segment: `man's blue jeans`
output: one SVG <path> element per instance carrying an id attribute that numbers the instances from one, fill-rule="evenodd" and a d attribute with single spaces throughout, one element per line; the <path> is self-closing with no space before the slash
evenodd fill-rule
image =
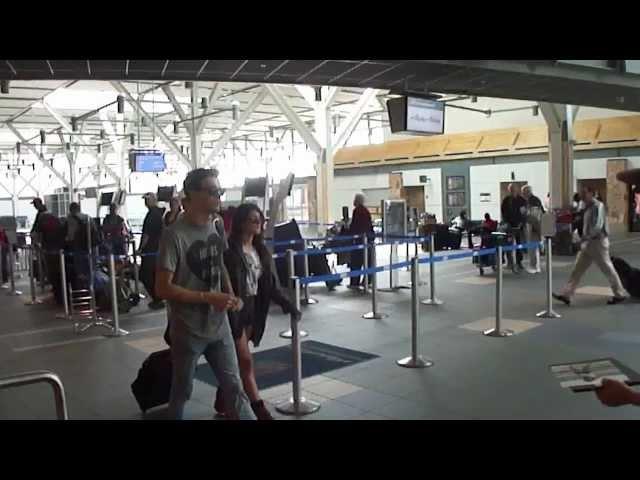
<path id="1" fill-rule="evenodd" d="M 204 355 L 225 394 L 225 410 L 233 413 L 232 417 L 242 420 L 256 420 L 247 396 L 243 389 L 239 371 L 235 346 L 226 317 L 215 338 L 211 339 L 198 337 L 186 332 L 180 322 L 171 322 L 171 354 L 173 367 L 172 382 L 168 412 L 169 419 L 182 419 L 186 402 L 191 396 L 193 388 L 193 381 L 199 357 Z"/>

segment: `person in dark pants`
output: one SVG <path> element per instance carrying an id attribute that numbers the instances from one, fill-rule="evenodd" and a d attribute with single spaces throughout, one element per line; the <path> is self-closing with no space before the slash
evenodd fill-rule
<path id="1" fill-rule="evenodd" d="M 349 235 L 367 235 L 367 240 L 370 245 L 375 240 L 373 226 L 370 213 L 368 209 L 364 206 L 365 196 L 360 193 L 355 195 L 353 203 L 354 207 L 351 224 L 349 230 Z M 364 253 L 361 249 L 350 252 L 351 261 L 349 266 L 350 270 L 357 270 L 362 269 L 364 261 Z M 349 288 L 356 289 L 360 286 L 361 280 L 359 276 L 355 276 L 350 279 Z M 368 262 L 370 266 L 372 260 L 371 249 L 369 248 Z M 357 238 L 353 244 L 361 244 L 362 240 Z M 369 275 L 368 278 L 370 285 L 373 277 Z"/>
<path id="2" fill-rule="evenodd" d="M 148 208 L 148 212 L 144 220 L 142 231 L 142 237 L 139 252 L 141 259 L 140 279 L 152 300 L 149 304 L 150 309 L 162 309 L 165 305 L 163 301 L 158 298 L 155 292 L 156 267 L 158 251 L 163 229 L 163 210 L 157 206 L 157 196 L 153 193 L 148 193 L 144 195 L 145 204 Z"/>
<path id="3" fill-rule="evenodd" d="M 9 281 L 9 270 L 8 268 L 9 264 L 8 260 L 9 256 L 9 250 L 10 246 L 8 238 L 5 231 L 3 227 L 0 227 L 0 229 L 1 267 L 2 278 L 1 280 L 2 288 L 7 288 L 7 284 Z"/>
<path id="4" fill-rule="evenodd" d="M 522 230 L 525 220 L 525 215 L 527 207 L 527 202 L 520 194 L 520 189 L 518 185 L 514 184 L 509 184 L 508 189 L 510 195 L 503 200 L 501 207 L 502 220 L 512 229 L 515 240 L 518 244 L 522 243 Z M 516 260 L 517 266 L 520 270 L 524 270 L 522 263 L 523 255 L 521 250 L 516 250 Z"/>
<path id="5" fill-rule="evenodd" d="M 41 198 L 35 198 L 32 203 L 38 212 L 31 233 L 32 238 L 36 246 L 44 256 L 46 272 L 46 276 L 52 287 L 55 301 L 59 306 L 63 305 L 63 298 L 61 276 L 59 251 L 64 247 L 64 233 L 63 228 L 59 219 L 47 211 L 47 209 Z"/>

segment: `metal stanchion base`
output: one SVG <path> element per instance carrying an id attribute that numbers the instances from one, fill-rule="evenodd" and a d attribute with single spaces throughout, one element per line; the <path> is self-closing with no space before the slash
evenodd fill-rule
<path id="1" fill-rule="evenodd" d="M 315 299 L 310 297 L 311 298 L 302 299 L 301 302 L 304 305 L 311 305 L 319 303 L 318 300 Z"/>
<path id="2" fill-rule="evenodd" d="M 1 289 L 7 289 L 7 291 L 10 287 L 9 285 L 5 284 L 4 284 L 0 286 Z"/>
<path id="3" fill-rule="evenodd" d="M 508 337 L 514 335 L 514 331 L 506 329 L 498 330 L 494 328 L 487 330 L 483 331 L 483 335 L 493 337 Z"/>
<path id="4" fill-rule="evenodd" d="M 411 356 L 401 359 L 396 362 L 399 366 L 407 368 L 425 368 L 430 367 L 434 365 L 433 361 L 429 359 L 425 359 L 421 356 L 417 356 L 414 360 Z"/>
<path id="5" fill-rule="evenodd" d="M 288 329 L 288 330 L 280 332 L 279 335 L 280 338 L 291 339 L 292 337 L 292 333 L 291 329 Z M 305 331 L 301 329 L 299 333 L 300 337 L 307 337 L 309 333 Z"/>
<path id="6" fill-rule="evenodd" d="M 122 329 L 117 330 L 112 327 L 110 332 L 105 333 L 104 336 L 109 337 L 116 337 L 125 336 L 129 334 L 130 334 L 130 332 Z"/>
<path id="7" fill-rule="evenodd" d="M 421 281 L 418 282 L 418 287 L 425 286 L 427 285 L 427 282 L 421 280 Z M 408 282 L 407 284 L 407 288 L 411 288 L 412 286 L 412 282 Z"/>
<path id="8" fill-rule="evenodd" d="M 7 293 L 7 295 L 12 296 L 18 296 L 22 295 L 22 292 L 17 290 L 15 290 Z"/>
<path id="9" fill-rule="evenodd" d="M 379 293 L 380 292 L 389 293 L 392 293 L 396 292 L 401 289 L 410 289 L 410 287 L 405 285 L 402 285 L 393 287 L 378 288 Z"/>
<path id="10" fill-rule="evenodd" d="M 56 319 L 68 319 L 68 315 L 63 312 L 59 313 L 58 312 L 55 316 Z"/>
<path id="11" fill-rule="evenodd" d="M 308 400 L 303 397 L 300 397 L 298 405 L 295 404 L 292 398 L 287 401 L 280 404 L 275 407 L 278 412 L 287 415 L 294 415 L 299 416 L 306 415 L 314 413 L 320 409 L 320 404 L 311 400 Z"/>
<path id="12" fill-rule="evenodd" d="M 536 314 L 536 317 L 541 318 L 561 318 L 561 315 L 552 310 L 548 311 L 546 310 Z"/>
<path id="13" fill-rule="evenodd" d="M 420 303 L 424 305 L 442 305 L 444 302 L 436 298 L 434 299 L 431 298 L 423 300 Z"/>
<path id="14" fill-rule="evenodd" d="M 99 321 L 86 324 L 82 325 L 82 324 L 76 322 L 73 326 L 74 328 L 74 332 L 79 334 L 84 332 L 93 327 L 103 327 L 113 331 L 113 328 L 111 324 L 101 320 L 104 320 L 99 316 Z"/>
<path id="15" fill-rule="evenodd" d="M 29 306 L 43 304 L 43 301 L 39 300 L 40 299 L 36 299 L 34 300 L 30 300 L 24 303 L 25 305 Z"/>
<path id="16" fill-rule="evenodd" d="M 369 312 L 362 315 L 363 320 L 364 319 L 381 319 L 386 318 L 389 316 L 387 314 L 378 312 L 374 313 L 375 312 Z"/>

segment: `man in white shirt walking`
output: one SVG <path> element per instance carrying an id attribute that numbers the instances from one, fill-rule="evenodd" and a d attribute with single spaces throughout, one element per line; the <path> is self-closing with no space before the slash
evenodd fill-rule
<path id="1" fill-rule="evenodd" d="M 619 277 L 610 259 L 607 218 L 604 204 L 595 198 L 595 193 L 592 188 L 588 187 L 583 190 L 583 199 L 585 204 L 583 232 L 580 249 L 570 278 L 560 294 L 553 293 L 553 297 L 569 305 L 581 278 L 594 261 L 609 281 L 614 295 L 607 303 L 612 304 L 620 303 L 626 299 L 626 294 Z"/>

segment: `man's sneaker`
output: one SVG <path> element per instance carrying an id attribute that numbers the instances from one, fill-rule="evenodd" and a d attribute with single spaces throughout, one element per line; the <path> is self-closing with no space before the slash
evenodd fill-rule
<path id="1" fill-rule="evenodd" d="M 216 395 L 214 403 L 214 408 L 217 417 L 222 418 L 226 417 L 225 411 L 224 408 L 224 401 L 223 392 L 222 390 L 219 386 L 216 391 Z"/>
<path id="2" fill-rule="evenodd" d="M 564 295 L 553 293 L 552 295 L 554 299 L 561 301 L 567 305 L 569 306 L 571 303 L 571 302 L 570 298 Z"/>
<path id="3" fill-rule="evenodd" d="M 539 270 L 531 268 L 526 268 L 526 272 L 530 274 L 534 274 L 539 273 Z"/>
<path id="4" fill-rule="evenodd" d="M 615 296 L 611 298 L 607 301 L 608 306 L 609 305 L 612 305 L 620 303 L 626 300 L 626 297 L 623 296 L 619 297 Z"/>

